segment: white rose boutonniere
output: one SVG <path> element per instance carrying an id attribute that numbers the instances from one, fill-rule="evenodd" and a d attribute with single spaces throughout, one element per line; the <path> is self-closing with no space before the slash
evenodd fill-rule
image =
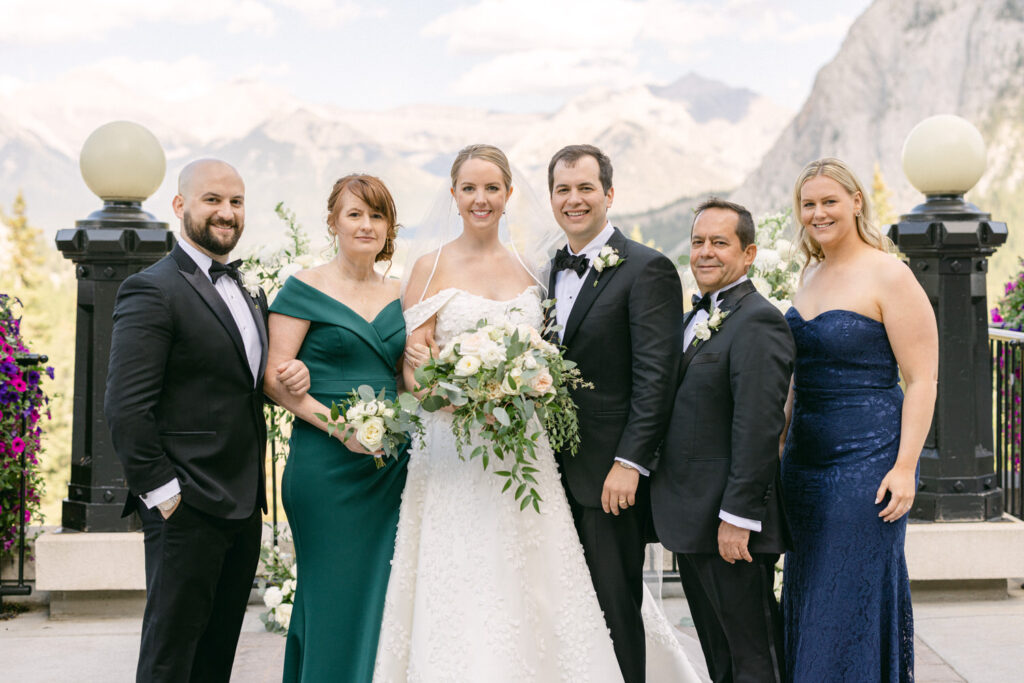
<path id="1" fill-rule="evenodd" d="M 241 276 L 242 285 L 249 295 L 253 298 L 258 298 L 261 285 L 260 277 L 254 271 L 247 269 L 240 269 L 239 272 Z"/>
<path id="2" fill-rule="evenodd" d="M 597 286 L 600 277 L 604 270 L 617 267 L 626 259 L 619 254 L 617 249 L 606 244 L 595 258 L 592 265 L 597 274 L 593 286 Z"/>
<path id="3" fill-rule="evenodd" d="M 720 328 L 723 321 L 729 315 L 729 311 L 724 311 L 716 306 L 707 320 L 695 323 L 694 328 L 694 335 L 693 346 L 695 346 L 701 341 L 707 341 L 711 336 L 713 332 L 717 332 Z"/>

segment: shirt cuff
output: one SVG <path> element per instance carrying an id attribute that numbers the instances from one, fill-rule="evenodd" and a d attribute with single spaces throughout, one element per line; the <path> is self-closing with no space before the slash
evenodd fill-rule
<path id="1" fill-rule="evenodd" d="M 634 468 L 641 474 L 646 477 L 650 477 L 650 472 L 649 470 L 630 461 L 620 457 L 616 457 L 615 460 L 621 462 Z"/>
<path id="2" fill-rule="evenodd" d="M 165 501 L 180 493 L 180 486 L 179 482 L 176 478 L 163 485 L 149 492 L 142 494 L 140 498 L 147 508 L 151 509 Z"/>
<path id="3" fill-rule="evenodd" d="M 761 521 L 742 518 L 720 509 L 719 515 L 719 519 L 735 526 L 755 532 L 761 532 L 762 528 Z"/>

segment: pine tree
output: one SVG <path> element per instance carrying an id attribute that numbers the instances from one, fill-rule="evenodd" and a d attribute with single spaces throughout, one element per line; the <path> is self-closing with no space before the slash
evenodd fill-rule
<path id="1" fill-rule="evenodd" d="M 12 279 L 16 286 L 30 287 L 35 283 L 38 270 L 43 263 L 43 257 L 39 248 L 42 231 L 30 225 L 26 213 L 26 204 L 23 193 L 20 189 L 12 205 L 12 214 L 8 215 L 0 206 L 0 222 L 7 228 L 5 237 L 6 247 L 8 252 L 5 265 L 9 270 Z"/>
<path id="2" fill-rule="evenodd" d="M 871 195 L 871 204 L 874 210 L 877 223 L 884 231 L 884 227 L 897 221 L 897 216 L 890 203 L 891 192 L 888 188 L 884 180 L 879 164 L 876 162 L 874 166 L 874 172 Z"/>

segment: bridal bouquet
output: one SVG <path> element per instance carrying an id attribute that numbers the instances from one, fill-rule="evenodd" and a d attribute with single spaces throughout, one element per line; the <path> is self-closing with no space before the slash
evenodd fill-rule
<path id="1" fill-rule="evenodd" d="M 481 320 L 475 328 L 457 336 L 442 348 L 438 357 L 417 368 L 415 376 L 420 387 L 429 392 L 420 405 L 430 413 L 449 405 L 453 407 L 453 431 L 460 454 L 470 441 L 471 430 L 477 430 L 490 446 L 478 445 L 469 454 L 470 459 L 480 457 L 484 468 L 488 468 L 491 454 L 503 461 L 505 467 L 494 472 L 506 480 L 503 492 L 514 487 L 515 500 L 521 500 L 520 510 L 532 505 L 539 513 L 540 496 L 536 490 L 535 447 L 544 427 L 552 448 L 576 453 L 579 441 L 576 407 L 569 393 L 570 389 L 589 385 L 583 381 L 575 364 L 565 359 L 557 346 L 544 340 L 536 329 L 527 325 L 493 324 Z"/>
<path id="2" fill-rule="evenodd" d="M 383 451 L 383 456 L 374 455 L 374 460 L 378 470 L 384 466 L 383 457 L 395 458 L 403 445 L 409 441 L 412 434 L 421 430 L 420 420 L 416 413 L 418 403 L 415 397 L 408 393 L 400 394 L 395 401 L 387 399 L 384 388 L 377 395 L 369 385 L 360 385 L 341 406 L 332 402 L 330 416 L 317 412 L 317 417 L 327 424 L 328 434 L 332 436 L 341 429 L 343 438 L 348 439 L 354 434 L 357 441 L 367 450 L 372 452 Z"/>

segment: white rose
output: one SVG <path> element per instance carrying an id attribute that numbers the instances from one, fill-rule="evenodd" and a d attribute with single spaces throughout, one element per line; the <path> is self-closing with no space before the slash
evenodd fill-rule
<path id="1" fill-rule="evenodd" d="M 264 603 L 269 609 L 275 609 L 282 603 L 283 597 L 281 589 L 275 586 L 271 586 L 266 589 L 263 597 Z"/>
<path id="2" fill-rule="evenodd" d="M 274 618 L 277 623 L 287 630 L 290 624 L 290 620 L 292 613 L 293 605 L 289 603 L 283 603 L 275 611 Z"/>
<path id="3" fill-rule="evenodd" d="M 266 264 L 274 262 L 280 259 L 282 255 L 282 244 L 279 242 L 268 242 L 259 250 L 257 258 L 261 263 Z"/>
<path id="4" fill-rule="evenodd" d="M 596 258 L 592 265 L 593 269 L 600 274 L 603 271 L 605 264 L 604 260 L 600 257 Z"/>
<path id="5" fill-rule="evenodd" d="M 444 346 L 441 350 L 439 356 L 439 360 L 445 363 L 451 362 L 455 357 L 455 347 L 454 343 L 449 343 Z"/>
<path id="6" fill-rule="evenodd" d="M 505 335 L 505 327 L 504 325 L 500 327 L 488 325 L 481 329 L 486 332 L 486 334 L 489 339 L 495 342 L 501 341 Z"/>
<path id="7" fill-rule="evenodd" d="M 711 331 L 706 320 L 695 324 L 693 329 L 696 338 L 706 342 L 711 336 Z"/>
<path id="8" fill-rule="evenodd" d="M 391 408 L 382 408 L 381 413 L 382 417 L 393 418 L 395 415 L 395 411 Z"/>
<path id="9" fill-rule="evenodd" d="M 366 414 L 364 404 L 361 403 L 357 403 L 348 408 L 345 414 L 346 421 L 353 422 L 364 416 Z"/>
<path id="10" fill-rule="evenodd" d="M 708 329 L 720 326 L 723 316 L 721 309 L 716 308 L 707 320 Z"/>
<path id="11" fill-rule="evenodd" d="M 609 266 L 614 266 L 618 264 L 620 258 L 617 254 L 613 254 L 608 257 L 607 261 Z"/>
<path id="12" fill-rule="evenodd" d="M 494 368 L 506 360 L 507 352 L 505 347 L 501 344 L 491 342 L 484 345 L 481 349 L 480 354 L 480 358 L 485 367 L 490 368 Z"/>
<path id="13" fill-rule="evenodd" d="M 522 365 L 524 369 L 531 370 L 536 369 L 539 365 L 535 357 L 531 354 L 523 355 Z"/>
<path id="14" fill-rule="evenodd" d="M 768 297 L 771 292 L 771 287 L 764 277 L 754 276 L 751 280 L 757 291 L 759 293 L 763 296 Z"/>
<path id="15" fill-rule="evenodd" d="M 502 384 L 497 381 L 492 379 L 487 382 L 484 388 L 485 394 L 485 398 L 488 400 L 496 400 L 502 398 L 505 394 L 502 387 Z"/>
<path id="16" fill-rule="evenodd" d="M 249 269 L 245 269 L 241 271 L 242 277 L 242 284 L 249 294 L 254 297 L 258 295 L 262 283 L 261 279 L 257 273 Z"/>
<path id="17" fill-rule="evenodd" d="M 530 381 L 530 388 L 536 395 L 541 395 L 549 393 L 554 393 L 555 389 L 553 383 L 553 377 L 545 367 Z"/>
<path id="18" fill-rule="evenodd" d="M 356 439 L 367 451 L 375 451 L 381 448 L 383 438 L 385 434 L 385 426 L 382 418 L 378 417 L 372 417 L 365 420 L 356 431 Z"/>
<path id="19" fill-rule="evenodd" d="M 364 411 L 366 415 L 373 416 L 377 415 L 378 411 L 378 405 L 377 401 L 371 401 L 364 404 Z"/>
<path id="20" fill-rule="evenodd" d="M 599 257 L 606 257 L 610 256 L 614 254 L 614 250 L 611 246 L 606 244 L 601 249 L 599 253 Z"/>
<path id="21" fill-rule="evenodd" d="M 463 337 L 459 340 L 459 351 L 462 356 L 478 356 L 482 345 L 487 338 L 485 334 L 478 330 L 478 331 Z"/>
<path id="22" fill-rule="evenodd" d="M 776 242 L 775 249 L 782 259 L 788 260 L 792 258 L 793 245 L 790 241 L 780 237 Z"/>
<path id="23" fill-rule="evenodd" d="M 759 249 L 755 258 L 754 265 L 763 272 L 771 271 L 777 267 L 781 261 L 778 251 L 765 248 L 767 249 Z"/>
<path id="24" fill-rule="evenodd" d="M 514 366 L 506 375 L 501 384 L 502 391 L 507 395 L 516 395 L 522 391 L 522 370 Z M 515 380 L 515 388 L 512 387 L 512 380 Z"/>
<path id="25" fill-rule="evenodd" d="M 292 577 L 297 579 L 297 563 L 293 563 L 290 569 L 290 573 Z"/>
<path id="26" fill-rule="evenodd" d="M 456 364 L 454 370 L 456 376 L 467 377 L 474 375 L 481 368 L 481 360 L 475 356 L 469 355 L 464 355 Z"/>
<path id="27" fill-rule="evenodd" d="M 281 591 L 282 595 L 286 596 L 294 593 L 296 586 L 296 581 L 293 579 L 288 579 L 282 583 Z"/>

